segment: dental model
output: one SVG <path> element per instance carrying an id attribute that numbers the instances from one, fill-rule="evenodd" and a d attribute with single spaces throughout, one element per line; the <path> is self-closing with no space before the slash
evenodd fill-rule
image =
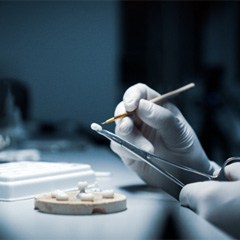
<path id="1" fill-rule="evenodd" d="M 81 201 L 94 201 L 94 195 L 91 193 L 81 193 L 78 195 Z"/>
<path id="2" fill-rule="evenodd" d="M 52 192 L 39 195 L 35 197 L 35 209 L 39 210 L 39 211 L 52 214 L 75 215 L 88 215 L 96 213 L 101 214 L 105 214 L 118 212 L 123 211 L 127 209 L 127 201 L 125 196 L 121 194 L 116 193 L 111 189 L 101 190 L 96 188 L 97 191 L 90 191 L 92 192 L 85 191 L 90 185 L 86 182 L 80 181 L 82 182 L 78 182 L 78 190 L 67 191 L 57 190 Z"/>
<path id="3" fill-rule="evenodd" d="M 56 190 L 52 192 L 51 191 L 51 196 L 52 198 L 56 198 L 57 195 L 61 192 L 62 192 L 62 191 L 58 189 L 59 190 Z"/>
<path id="4" fill-rule="evenodd" d="M 86 181 L 81 181 L 79 182 L 78 183 L 78 188 L 80 192 L 85 192 L 87 185 L 88 187 L 88 182 Z"/>
<path id="5" fill-rule="evenodd" d="M 114 191 L 111 189 L 107 190 L 103 190 L 102 193 L 102 197 L 105 198 L 114 198 Z"/>
<path id="6" fill-rule="evenodd" d="M 91 125 L 91 129 L 95 131 L 101 131 L 102 130 L 102 126 L 100 126 L 100 125 L 96 123 L 92 123 Z"/>
<path id="7" fill-rule="evenodd" d="M 56 194 L 56 200 L 59 201 L 68 201 L 69 199 L 69 197 L 67 193 L 63 191 L 58 191 Z"/>

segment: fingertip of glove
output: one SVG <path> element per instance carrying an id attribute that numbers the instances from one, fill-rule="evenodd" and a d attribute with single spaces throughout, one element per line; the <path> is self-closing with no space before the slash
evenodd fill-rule
<path id="1" fill-rule="evenodd" d="M 153 145 L 149 142 L 150 143 L 146 142 L 147 143 L 143 144 L 142 149 L 146 152 L 153 154 L 154 154 L 154 149 Z"/>
<path id="2" fill-rule="evenodd" d="M 188 203 L 188 186 L 184 186 L 180 192 L 179 197 L 179 201 L 182 206 L 186 206 L 190 205 Z"/>
<path id="3" fill-rule="evenodd" d="M 125 106 L 126 110 L 126 111 L 130 112 L 134 111 L 137 107 L 137 103 L 133 100 L 128 100 L 130 101 L 124 101 Z"/>
<path id="4" fill-rule="evenodd" d="M 131 133 L 133 129 L 133 125 L 129 119 L 127 118 L 123 118 L 125 119 L 122 119 L 120 123 L 117 127 L 117 132 L 121 135 L 125 136 Z"/>
<path id="5" fill-rule="evenodd" d="M 225 167 L 225 174 L 226 178 L 230 181 L 235 181 L 240 180 L 240 174 L 239 176 L 240 168 L 240 164 L 239 162 L 235 162 L 237 163 L 230 164 Z"/>
<path id="6" fill-rule="evenodd" d="M 149 114 L 149 111 L 150 113 L 152 109 L 152 105 L 153 103 L 148 100 L 142 99 L 141 99 L 139 103 L 139 109 L 140 109 L 142 114 Z"/>
<path id="7" fill-rule="evenodd" d="M 146 98 L 146 96 L 147 88 L 145 84 L 144 84 L 139 83 L 129 88 L 125 93 L 123 97 L 123 100 L 126 110 L 129 112 L 136 110 L 139 104 L 140 99 Z"/>

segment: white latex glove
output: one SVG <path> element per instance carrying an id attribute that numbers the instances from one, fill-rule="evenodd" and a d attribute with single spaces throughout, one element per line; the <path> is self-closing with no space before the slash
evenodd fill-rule
<path id="1" fill-rule="evenodd" d="M 182 205 L 188 207 L 197 213 L 204 218 L 235 237 L 238 238 L 240 237 L 240 230 L 239 226 L 240 214 L 240 163 L 235 163 L 230 165 L 225 168 L 225 176 L 232 182 L 226 182 L 210 181 L 194 183 L 189 184 L 184 187 L 180 193 L 180 201 Z"/>
<path id="2" fill-rule="evenodd" d="M 122 101 L 117 107 L 115 111 L 115 115 L 125 112 L 132 112 L 130 116 L 120 120 L 116 121 L 116 126 L 115 130 L 116 134 L 120 136 L 144 150 L 155 154 L 164 159 L 191 167 L 208 173 L 212 172 L 212 166 L 201 146 L 193 130 L 182 115 L 178 108 L 168 102 L 161 106 L 148 101 L 160 95 L 144 84 L 136 84 L 128 89 L 125 93 Z M 172 195 L 177 198 L 180 190 L 173 182 L 142 161 L 118 144 L 111 142 L 111 147 L 114 152 L 118 154 L 125 164 L 132 169 L 149 185 L 160 187 Z M 198 180 L 188 173 L 183 174 L 176 169 L 170 173 L 186 183 L 192 182 Z M 157 164 L 165 169 L 168 169 L 160 163 Z"/>

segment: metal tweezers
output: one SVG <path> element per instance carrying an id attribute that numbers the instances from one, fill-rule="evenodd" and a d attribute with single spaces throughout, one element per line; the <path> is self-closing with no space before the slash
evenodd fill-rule
<path id="1" fill-rule="evenodd" d="M 240 157 L 234 157 L 228 158 L 225 162 L 217 175 L 213 175 L 196 170 L 191 168 L 184 165 L 178 164 L 172 162 L 161 158 L 153 154 L 147 152 L 136 147 L 136 146 L 125 140 L 113 133 L 107 130 L 103 129 L 97 131 L 99 134 L 119 144 L 134 154 L 138 157 L 141 158 L 144 162 L 152 167 L 160 173 L 171 180 L 176 184 L 182 188 L 185 184 L 178 179 L 170 173 L 157 165 L 156 166 L 156 161 L 158 161 L 162 163 L 182 170 L 188 172 L 190 172 L 203 177 L 203 179 L 210 180 L 226 180 L 224 170 L 225 166 L 236 162 L 240 162 Z"/>

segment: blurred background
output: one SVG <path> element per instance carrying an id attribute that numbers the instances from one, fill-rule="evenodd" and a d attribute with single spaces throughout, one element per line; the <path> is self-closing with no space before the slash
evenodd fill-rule
<path id="1" fill-rule="evenodd" d="M 0 125 L 3 133 L 7 128 L 9 133 L 20 138 L 27 134 L 23 126 L 27 123 L 35 123 L 35 131 L 42 134 L 78 135 L 78 137 L 91 136 L 89 125 L 93 122 L 101 122 L 112 116 L 116 105 L 121 99 L 122 95 L 127 88 L 135 83 L 142 82 L 162 93 L 172 90 L 190 82 L 195 82 L 196 87 L 173 100 L 181 110 L 198 135 L 209 157 L 220 163 L 228 157 L 240 154 L 240 38 L 240 3 L 227 1 L 198 1 L 56 1 L 0 1 Z M 114 124 L 107 127 L 113 130 Z"/>

